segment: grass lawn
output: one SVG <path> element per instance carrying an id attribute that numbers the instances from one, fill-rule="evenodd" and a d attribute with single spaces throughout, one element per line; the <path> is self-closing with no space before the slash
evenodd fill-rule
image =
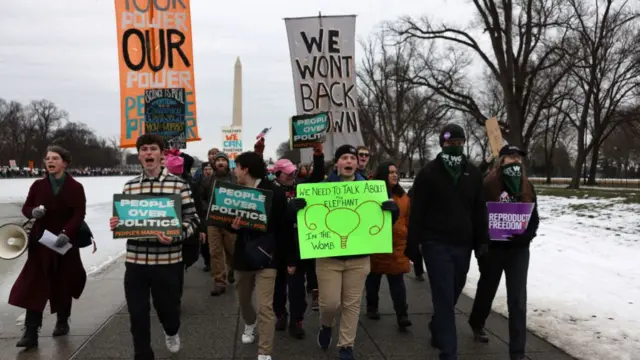
<path id="1" fill-rule="evenodd" d="M 625 203 L 629 204 L 633 203 L 640 204 L 640 189 L 634 189 L 625 190 L 619 189 L 580 189 L 576 190 L 572 189 L 567 189 L 563 187 L 550 187 L 542 185 L 536 185 L 535 188 L 538 195 L 552 196 L 565 197 L 569 198 L 573 197 L 580 198 L 607 199 L 619 198 L 621 203 Z"/>

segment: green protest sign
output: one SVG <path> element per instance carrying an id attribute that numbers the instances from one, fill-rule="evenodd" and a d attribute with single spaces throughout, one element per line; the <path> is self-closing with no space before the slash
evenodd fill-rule
<path id="1" fill-rule="evenodd" d="M 297 212 L 298 230 L 301 259 L 392 252 L 392 232 L 391 213 L 381 211 L 381 203 L 390 199 L 384 181 L 375 180 L 369 181 L 335 182 L 331 183 L 301 184 L 297 185 L 297 197 L 306 199 L 307 207 Z"/>

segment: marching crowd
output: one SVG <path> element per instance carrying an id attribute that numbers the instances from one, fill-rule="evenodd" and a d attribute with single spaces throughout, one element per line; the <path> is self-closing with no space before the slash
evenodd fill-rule
<path id="1" fill-rule="evenodd" d="M 237 155 L 233 170 L 227 155 L 214 148 L 209 151 L 208 159 L 192 177 L 193 157 L 173 149 L 166 149 L 161 136 L 146 134 L 138 137 L 136 147 L 143 172 L 125 183 L 122 194 L 177 194 L 181 196 L 183 238 L 173 238 L 160 234 L 152 238 L 127 240 L 124 285 L 131 326 L 135 359 L 154 359 L 150 336 L 150 297 L 164 330 L 167 349 L 174 353 L 180 350 L 180 315 L 184 271 L 203 256 L 206 270 L 212 273 L 211 297 L 223 296 L 233 283 L 244 323 L 241 340 L 244 345 L 258 341 L 258 360 L 272 360 L 275 331 L 287 330 L 295 340 L 306 336 L 302 325 L 308 305 L 319 313 L 319 328 L 315 336 L 320 347 L 327 350 L 337 332 L 338 359 L 353 360 L 362 295 L 366 297 L 366 317 L 378 319 L 379 290 L 383 275 L 387 278 L 399 329 L 411 327 L 404 274 L 409 273 L 413 261 L 418 279 L 423 279 L 423 259 L 431 290 L 434 313 L 429 326 L 432 346 L 440 349 L 440 359 L 457 359 L 457 334 L 455 320 L 455 306 L 466 282 L 466 277 L 474 252 L 481 274 L 469 323 L 477 342 L 490 341 L 483 329 L 503 272 L 506 276 L 509 316 L 510 355 L 512 360 L 525 359 L 527 275 L 530 243 L 535 236 L 539 221 L 534 188 L 527 179 L 522 161 L 527 153 L 514 146 L 505 145 L 485 175 L 462 154 L 466 136 L 460 126 L 451 123 L 442 129 L 439 139 L 441 152 L 418 173 L 408 194 L 399 183 L 398 166 L 392 161 L 382 162 L 371 175 L 366 170 L 370 154 L 366 147 L 340 146 L 333 155 L 333 168 L 325 169 L 325 156 L 321 143 L 313 147 L 313 162 L 310 168 L 299 168 L 287 159 L 278 160 L 269 175 L 263 157 L 264 137 L 255 144 L 254 150 Z M 68 335 L 72 300 L 80 297 L 87 279 L 78 250 L 91 230 L 83 230 L 86 202 L 83 186 L 64 170 L 71 164 L 71 155 L 63 148 L 51 146 L 45 159 L 47 174 L 33 183 L 22 210 L 25 216 L 35 220 L 29 238 L 28 259 L 11 292 L 9 304 L 27 309 L 24 333 L 17 347 L 36 348 L 44 310 L 48 300 L 57 319 L 53 336 Z M 389 198 L 380 208 L 392 214 L 392 253 L 357 255 L 300 260 L 297 234 L 296 213 L 306 207 L 305 199 L 296 197 L 296 186 L 301 183 L 364 181 L 370 178 L 386 182 Z M 215 180 L 272 191 L 272 203 L 266 233 L 241 227 L 238 218 L 227 227 L 209 226 L 205 220 Z M 487 201 L 534 203 L 534 209 L 526 231 L 505 242 L 491 241 L 488 230 Z M 64 255 L 59 255 L 38 242 L 45 229 L 57 235 L 56 246 L 75 245 Z M 109 228 L 115 229 L 119 219 L 112 216 Z M 339 308 L 341 312 L 338 330 L 335 317 Z"/>

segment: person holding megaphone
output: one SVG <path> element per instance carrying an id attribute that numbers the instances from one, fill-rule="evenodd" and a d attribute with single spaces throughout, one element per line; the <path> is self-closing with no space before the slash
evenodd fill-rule
<path id="1" fill-rule="evenodd" d="M 42 324 L 43 312 L 48 300 L 50 304 L 51 313 L 57 313 L 57 321 L 53 333 L 53 337 L 69 334 L 69 320 L 73 298 L 78 299 L 84 290 L 86 279 L 86 273 L 81 260 L 79 248 L 76 243 L 78 232 L 85 218 L 86 200 L 83 186 L 67 173 L 66 169 L 71 162 L 71 154 L 65 149 L 58 146 L 49 146 L 44 160 L 48 175 L 35 181 L 31 186 L 26 200 L 22 208 L 24 216 L 35 219 L 28 239 L 28 257 L 22 270 L 12 288 L 9 299 L 9 304 L 26 309 L 25 327 L 23 335 L 16 346 L 26 348 L 38 347 L 38 333 Z M 39 242 L 46 230 L 58 237 L 53 245 L 60 249 L 71 243 L 71 248 L 63 255 L 51 249 Z"/>

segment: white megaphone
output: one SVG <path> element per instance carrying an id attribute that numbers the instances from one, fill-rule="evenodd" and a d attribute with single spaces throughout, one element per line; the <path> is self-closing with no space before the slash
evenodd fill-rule
<path id="1" fill-rule="evenodd" d="M 15 259 L 22 255 L 27 250 L 28 242 L 28 235 L 24 228 L 15 224 L 7 224 L 0 226 L 0 259 L 10 260 Z"/>

